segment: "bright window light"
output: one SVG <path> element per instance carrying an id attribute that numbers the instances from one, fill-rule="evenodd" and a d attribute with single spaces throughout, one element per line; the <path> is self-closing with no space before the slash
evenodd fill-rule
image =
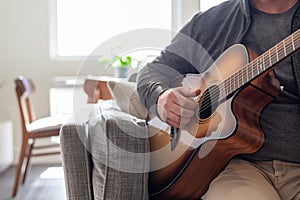
<path id="1" fill-rule="evenodd" d="M 212 7 L 217 5 L 227 0 L 199 0 L 200 2 L 200 9 L 201 11 L 205 11 Z"/>
<path id="2" fill-rule="evenodd" d="M 57 50 L 56 54 L 59 56 L 87 56 L 98 46 L 107 40 L 118 34 L 136 29 L 147 28 L 155 28 L 171 30 L 172 22 L 172 0 L 130 0 L 126 1 L 122 0 L 56 0 L 56 45 Z"/>

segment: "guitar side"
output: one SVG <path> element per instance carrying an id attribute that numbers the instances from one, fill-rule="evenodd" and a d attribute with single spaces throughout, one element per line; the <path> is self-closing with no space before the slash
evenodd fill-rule
<path id="1" fill-rule="evenodd" d="M 262 145 L 264 140 L 264 136 L 259 126 L 259 117 L 261 112 L 266 105 L 271 102 L 278 92 L 278 85 L 275 80 L 271 85 L 269 79 L 273 80 L 269 72 L 266 72 L 253 81 L 214 109 L 212 106 L 202 116 L 198 113 L 190 123 L 182 131 L 182 137 L 174 151 L 170 151 L 169 144 L 170 140 L 167 133 L 161 132 L 150 138 L 150 145 L 151 151 L 156 151 L 166 146 L 164 153 L 158 156 L 151 157 L 151 168 L 157 171 L 150 172 L 149 189 L 151 199 L 198 199 L 207 189 L 210 183 L 224 168 L 231 158 L 238 154 L 251 153 L 257 151 Z M 242 45 L 235 45 L 223 53 L 213 66 L 207 71 L 199 76 L 198 83 L 193 83 L 189 86 L 189 81 L 185 81 L 182 85 L 190 87 L 200 86 L 201 91 L 204 93 L 236 72 L 255 56 L 250 50 L 250 55 Z M 171 164 L 161 169 L 157 169 L 154 164 L 161 161 L 166 158 L 175 160 Z M 199 97 L 199 105 L 200 109 L 207 101 L 204 96 Z M 222 94 L 222 87 L 218 93 Z"/>

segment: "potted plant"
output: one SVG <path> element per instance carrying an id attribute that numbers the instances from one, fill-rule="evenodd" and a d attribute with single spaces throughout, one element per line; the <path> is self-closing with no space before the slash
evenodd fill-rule
<path id="1" fill-rule="evenodd" d="M 113 55 L 114 56 L 110 59 L 103 59 L 103 56 L 99 56 L 101 57 L 98 59 L 99 62 L 108 64 L 114 68 L 115 72 L 115 77 L 120 78 L 124 78 L 128 76 L 128 72 L 131 67 L 132 69 L 132 62 L 133 60 L 131 56 L 129 55 L 125 56 L 121 56 Z"/>
<path id="2" fill-rule="evenodd" d="M 129 56 L 116 56 L 116 58 L 112 65 L 115 69 L 115 77 L 122 78 L 124 78 L 128 76 L 128 71 L 132 66 L 132 57 L 128 55 Z"/>

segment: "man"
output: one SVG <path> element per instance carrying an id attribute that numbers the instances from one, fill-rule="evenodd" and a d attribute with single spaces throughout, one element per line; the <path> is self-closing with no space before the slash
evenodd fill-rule
<path id="1" fill-rule="evenodd" d="M 215 61 L 226 49 L 234 44 L 241 43 L 259 54 L 263 53 L 296 30 L 300 28 L 300 2 L 296 0 L 229 0 L 203 13 L 195 15 L 191 21 L 185 25 L 169 46 L 153 62 L 148 64 L 138 73 L 138 91 L 145 106 L 154 114 L 171 126 L 178 128 L 189 123 L 195 112 L 197 105 L 195 98 L 202 92 L 197 89 L 190 89 L 182 87 L 172 87 L 172 80 L 180 74 L 195 73 L 202 73 L 213 63 L 209 60 Z M 265 142 L 258 152 L 247 155 L 240 155 L 233 159 L 219 176 L 212 181 L 208 190 L 202 198 L 210 200 L 231 200 L 240 199 L 259 200 L 300 199 L 300 65 L 300 55 L 298 53 L 274 68 L 275 76 L 280 82 L 282 90 L 276 99 L 266 106 L 260 115 L 260 125 L 265 135 Z"/>

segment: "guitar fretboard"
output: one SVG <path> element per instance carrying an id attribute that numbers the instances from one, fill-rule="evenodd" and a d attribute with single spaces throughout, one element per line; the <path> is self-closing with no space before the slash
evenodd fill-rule
<path id="1" fill-rule="evenodd" d="M 221 99 L 224 99 L 252 80 L 260 75 L 267 70 L 274 66 L 300 49 L 300 29 L 299 29 L 280 42 L 258 57 L 246 65 L 245 66 L 223 82 L 222 85 L 225 94 L 221 95 Z"/>

